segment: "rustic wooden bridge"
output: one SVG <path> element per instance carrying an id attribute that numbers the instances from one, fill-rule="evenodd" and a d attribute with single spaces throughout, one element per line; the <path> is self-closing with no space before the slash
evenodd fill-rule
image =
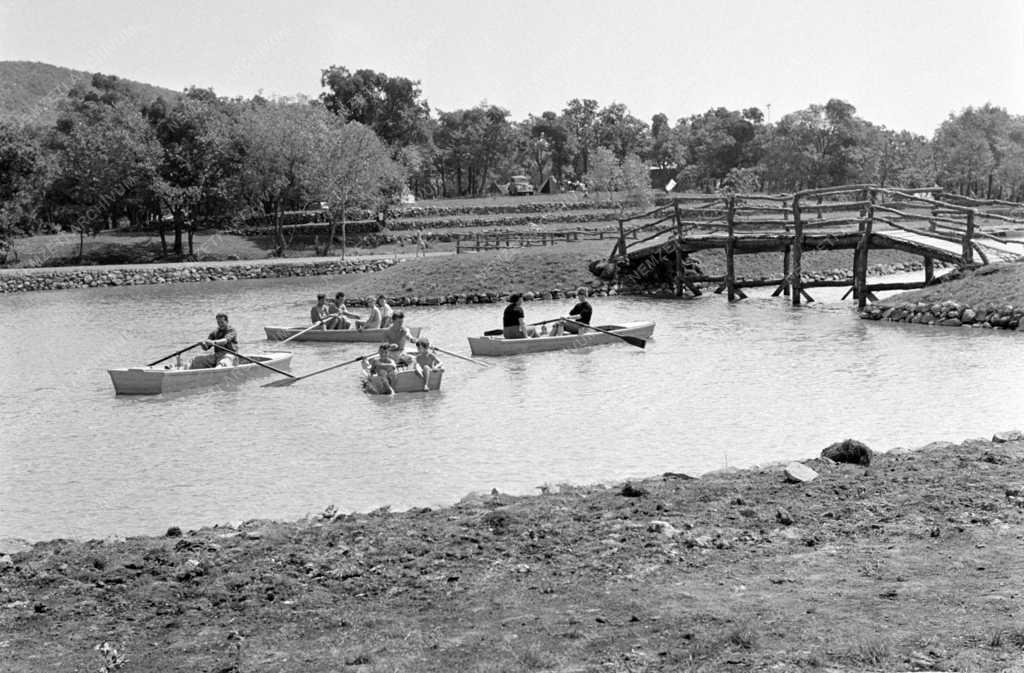
<path id="1" fill-rule="evenodd" d="M 716 292 L 726 291 L 729 301 L 745 298 L 744 287 L 777 286 L 772 296 L 791 295 L 793 306 L 812 299 L 807 289 L 826 286 L 847 286 L 860 307 L 875 299 L 874 291 L 911 289 L 933 284 L 935 259 L 963 266 L 1024 258 L 1024 240 L 1015 240 L 1014 234 L 1024 234 L 1024 203 L 972 199 L 943 192 L 940 188 L 903 190 L 871 185 L 848 185 L 772 196 L 727 193 L 707 196 L 678 196 L 673 202 L 637 216 L 620 218 L 618 238 L 609 259 L 617 277 L 642 283 L 671 282 L 678 297 L 685 292 L 700 295 L 698 284 L 717 283 Z M 921 282 L 868 284 L 868 256 L 870 249 L 895 249 L 922 256 L 926 275 Z M 802 256 L 818 250 L 853 249 L 851 280 L 814 280 L 802 277 Z M 735 255 L 775 251 L 782 253 L 782 278 L 751 280 L 736 278 Z M 687 258 L 690 253 L 713 249 L 725 250 L 725 275 L 708 277 L 688 270 Z"/>

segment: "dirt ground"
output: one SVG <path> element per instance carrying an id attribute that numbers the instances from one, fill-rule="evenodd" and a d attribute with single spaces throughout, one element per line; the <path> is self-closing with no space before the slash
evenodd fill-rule
<path id="1" fill-rule="evenodd" d="M 875 454 L 869 465 L 837 463 L 818 458 L 802 461 L 819 474 L 813 481 L 792 483 L 779 466 L 709 474 L 695 480 L 676 472 L 628 483 L 587 486 L 550 485 L 537 495 L 472 494 L 451 508 L 336 515 L 329 509 L 316 518 L 288 523 L 257 521 L 149 538 L 43 543 L 0 559 L 0 664 L 4 671 L 474 671 L 1024 671 L 1024 441 L 971 440 Z"/>

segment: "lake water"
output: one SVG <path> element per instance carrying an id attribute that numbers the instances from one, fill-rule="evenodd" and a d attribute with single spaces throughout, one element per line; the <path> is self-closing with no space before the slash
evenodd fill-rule
<path id="1" fill-rule="evenodd" d="M 152 397 L 115 397 L 105 369 L 149 362 L 207 335 L 219 310 L 228 312 L 250 354 L 272 345 L 263 340 L 263 324 L 305 324 L 314 294 L 343 288 L 344 279 L 318 277 L 0 295 L 0 537 L 39 539 L 163 533 L 171 524 L 186 528 L 258 518 L 295 519 L 335 505 L 341 511 L 448 505 L 472 490 L 535 494 L 539 485 L 620 481 L 670 471 L 692 473 L 812 457 L 833 441 L 854 437 L 879 450 L 981 436 L 1024 425 L 1024 340 L 1019 333 L 976 329 L 949 329 L 860 321 L 849 303 L 815 290 L 819 303 L 795 309 L 765 293 L 730 306 L 720 294 L 689 301 L 595 298 L 595 321 L 654 319 L 658 325 L 646 350 L 623 344 L 490 360 L 490 369 L 448 357 L 442 392 L 378 397 L 362 393 L 356 364 L 283 388 L 261 388 L 267 378 L 226 387 Z M 410 308 L 406 324 L 423 326 L 435 345 L 469 356 L 466 336 L 499 326 L 502 305 Z M 291 342 L 294 372 L 305 373 L 373 351 L 366 344 L 322 345 Z M 526 303 L 528 321 L 555 317 L 572 304 L 567 301 Z"/>

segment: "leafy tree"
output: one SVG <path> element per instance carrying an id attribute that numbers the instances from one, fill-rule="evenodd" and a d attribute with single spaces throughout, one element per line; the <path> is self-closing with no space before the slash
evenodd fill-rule
<path id="1" fill-rule="evenodd" d="M 597 101 L 592 99 L 572 99 L 563 111 L 562 116 L 563 123 L 573 140 L 576 151 L 572 161 L 575 175 L 582 176 L 590 172 L 590 166 L 589 161 L 590 153 L 597 147 L 595 125 L 599 107 Z"/>
<path id="2" fill-rule="evenodd" d="M 404 173 L 401 166 L 393 160 L 387 148 L 373 131 L 357 122 L 341 123 L 336 119 L 324 118 L 315 139 L 315 158 L 305 165 L 305 181 L 330 204 L 331 220 L 330 230 L 324 254 L 329 255 L 334 242 L 339 216 L 342 228 L 343 254 L 346 237 L 347 210 L 357 207 L 374 209 L 399 194 L 404 184 Z"/>
<path id="3" fill-rule="evenodd" d="M 40 199 L 42 185 L 46 175 L 45 160 L 37 137 L 29 127 L 10 121 L 0 120 L 0 252 L 5 252 L 9 240 L 17 233 L 27 233 L 32 227 L 34 212 Z"/>
<path id="4" fill-rule="evenodd" d="M 197 220 L 229 216 L 234 204 L 230 180 L 234 177 L 240 158 L 234 119 L 229 116 L 226 106 L 207 90 L 191 89 L 170 108 L 163 99 L 159 99 L 146 108 L 145 112 L 161 144 L 163 157 L 158 170 L 161 180 L 154 191 L 161 208 L 172 215 L 174 230 L 173 252 L 179 257 L 183 255 L 182 232 L 187 229 L 189 255 L 194 254 L 193 236 Z M 166 252 L 162 216 L 159 220 L 161 237 Z"/>
<path id="5" fill-rule="evenodd" d="M 940 184 L 964 194 L 994 199 L 1008 190 L 1011 194 L 1020 191 L 1019 175 L 1024 169 L 1021 165 L 1021 118 L 1010 116 L 1004 109 L 987 104 L 979 108 L 968 107 L 958 115 L 951 115 L 937 130 L 933 141 Z M 1008 184 L 1002 184 L 1001 179 L 1008 180 Z"/>
<path id="6" fill-rule="evenodd" d="M 613 192 L 626 192 L 630 201 L 648 203 L 651 198 L 649 173 L 647 168 L 637 155 L 628 155 L 621 161 L 610 148 L 598 147 L 593 153 L 591 159 L 591 172 L 584 177 L 587 187 L 595 191 L 607 191 L 611 200 Z"/>
<path id="7" fill-rule="evenodd" d="M 274 224 L 275 256 L 284 256 L 286 244 L 283 231 L 283 215 L 288 208 L 298 206 L 308 190 L 302 179 L 310 174 L 311 166 L 316 165 L 316 153 L 319 147 L 317 136 L 323 129 L 323 118 L 318 109 L 312 106 L 266 103 L 250 105 L 244 109 L 239 120 L 242 148 L 242 160 L 236 187 L 241 200 L 249 205 L 250 209 L 270 213 Z"/>
<path id="8" fill-rule="evenodd" d="M 442 193 L 448 194 L 449 180 L 454 181 L 454 193 L 459 195 L 483 193 L 493 172 L 504 156 L 509 154 L 513 146 L 513 132 L 508 120 L 508 111 L 497 106 L 482 104 L 474 108 L 441 113 L 434 140 L 438 151 L 435 155 L 435 165 L 440 175 Z"/>
<path id="9" fill-rule="evenodd" d="M 598 145 L 611 149 L 620 161 L 625 159 L 630 154 L 639 155 L 647 150 L 649 143 L 649 130 L 646 123 L 630 114 L 627 107 L 620 103 L 614 103 L 598 111 L 594 124 L 594 138 Z"/>
<path id="10" fill-rule="evenodd" d="M 79 258 L 83 252 L 84 236 L 114 223 L 117 217 L 142 212 L 157 180 L 157 170 L 161 157 L 161 148 L 153 132 L 134 102 L 114 96 L 93 98 L 72 100 L 59 120 L 50 140 L 50 148 L 56 152 L 54 179 L 49 186 L 47 198 L 57 220 L 70 226 L 80 234 Z"/>
<path id="11" fill-rule="evenodd" d="M 526 122 L 530 137 L 538 141 L 543 141 L 542 147 L 537 149 L 543 149 L 547 155 L 543 163 L 550 162 L 550 172 L 560 183 L 564 178 L 566 169 L 571 167 L 575 145 L 570 130 L 566 125 L 565 120 L 552 111 L 546 111 L 539 117 L 530 116 Z M 537 182 L 542 182 L 544 178 L 542 167 L 538 167 Z"/>
<path id="12" fill-rule="evenodd" d="M 326 109 L 349 121 L 356 121 L 371 128 L 388 144 L 403 146 L 426 142 L 426 121 L 431 113 L 428 104 L 421 100 L 420 83 L 403 77 L 392 76 L 367 69 L 358 70 L 354 73 L 342 66 L 332 66 L 322 71 L 321 84 L 325 90 L 320 96 Z"/>
<path id="13" fill-rule="evenodd" d="M 856 173 L 856 151 L 860 137 L 860 121 L 855 116 L 856 109 L 846 101 L 832 99 L 823 106 L 815 104 L 797 112 L 784 116 L 774 130 L 765 160 L 766 174 L 771 177 L 772 183 L 785 189 L 797 190 L 804 188 L 844 184 Z"/>

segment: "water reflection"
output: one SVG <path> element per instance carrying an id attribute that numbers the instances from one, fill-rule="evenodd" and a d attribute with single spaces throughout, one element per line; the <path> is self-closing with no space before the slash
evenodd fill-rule
<path id="1" fill-rule="evenodd" d="M 1017 392 L 1024 352 L 1019 333 L 860 322 L 847 301 L 793 308 L 782 298 L 755 297 L 732 306 L 717 294 L 690 301 L 596 298 L 594 318 L 605 321 L 653 319 L 658 325 L 645 350 L 623 344 L 495 359 L 488 369 L 448 356 L 443 388 L 437 393 L 374 397 L 361 391 L 358 365 L 343 367 L 282 388 L 261 388 L 270 378 L 155 397 L 115 397 L 105 368 L 155 360 L 209 333 L 215 313 L 225 309 L 250 352 L 273 346 L 262 339 L 263 324 L 302 324 L 315 293 L 344 285 L 344 279 L 295 279 L 102 289 L 1 296 L 0 422 L 7 431 L 0 440 L 0 536 L 38 538 L 160 532 L 169 525 L 188 527 L 260 517 L 295 518 L 333 504 L 345 510 L 446 504 L 475 489 L 530 493 L 543 484 L 616 480 L 668 471 L 693 472 L 812 456 L 835 440 L 853 436 L 879 449 L 981 435 L 1020 425 L 1024 401 Z M 407 310 L 408 324 L 425 326 L 433 344 L 468 356 L 466 336 L 498 325 L 503 305 L 419 308 Z M 292 344 L 294 372 L 308 373 L 370 352 L 366 344 Z M 531 303 L 531 320 L 563 312 L 560 302 Z"/>

